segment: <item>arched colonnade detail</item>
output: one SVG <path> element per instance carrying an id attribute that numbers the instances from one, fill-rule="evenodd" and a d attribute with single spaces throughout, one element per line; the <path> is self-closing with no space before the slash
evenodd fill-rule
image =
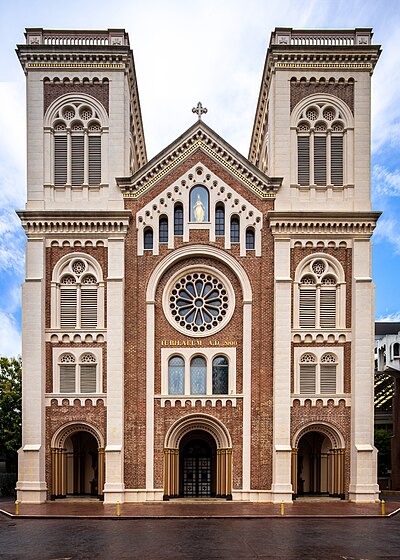
<path id="1" fill-rule="evenodd" d="M 299 456 L 299 450 L 301 450 L 302 438 L 308 438 L 313 435 L 320 436 L 319 445 L 317 449 L 313 449 L 308 458 L 309 475 L 313 480 L 309 481 L 308 492 L 313 493 L 327 493 L 331 496 L 338 496 L 344 499 L 344 487 L 345 445 L 343 436 L 337 429 L 327 424 L 323 423 L 314 424 L 312 423 L 299 429 L 293 437 L 292 446 L 292 481 L 293 493 L 295 497 L 305 493 L 303 485 L 304 481 L 301 476 L 303 465 L 300 463 L 305 459 Z"/>
<path id="2" fill-rule="evenodd" d="M 91 485 L 91 495 L 95 491 L 98 498 L 102 499 L 104 491 L 105 476 L 104 439 L 97 429 L 86 423 L 81 422 L 65 425 L 55 432 L 52 438 L 51 445 L 51 499 L 61 498 L 70 493 L 74 493 L 78 486 L 78 482 L 77 478 L 85 466 L 82 462 L 82 452 L 78 452 L 74 449 L 68 450 L 68 441 L 79 434 L 83 434 L 93 438 L 95 442 L 95 451 L 91 460 L 93 470 L 92 472 L 93 476 L 89 482 Z M 81 489 L 83 486 L 82 481 L 80 481 Z"/>

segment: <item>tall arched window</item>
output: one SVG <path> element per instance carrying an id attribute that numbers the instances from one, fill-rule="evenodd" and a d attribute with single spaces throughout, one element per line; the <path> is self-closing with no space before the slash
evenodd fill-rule
<path id="1" fill-rule="evenodd" d="M 212 366 L 212 394 L 228 394 L 229 386 L 229 364 L 227 358 L 224 356 L 218 356 L 213 359 Z"/>
<path id="2" fill-rule="evenodd" d="M 190 366 L 190 393 L 194 395 L 206 395 L 206 382 L 207 372 L 206 361 L 204 357 L 201 356 L 197 356 L 191 359 Z"/>
<path id="3" fill-rule="evenodd" d="M 58 186 L 69 184 L 75 186 L 86 185 L 101 185 L 101 141 L 102 127 L 99 115 L 94 107 L 87 102 L 72 103 L 68 102 L 54 113 L 52 123 L 54 138 L 54 184 Z"/>
<path id="4" fill-rule="evenodd" d="M 87 265 L 84 261 L 78 260 L 73 263 L 72 267 L 74 274 L 67 273 L 61 277 L 60 284 L 60 327 L 66 329 L 73 329 L 77 328 L 86 329 L 95 329 L 97 326 L 97 307 L 98 285 L 97 280 L 93 274 L 82 274 Z"/>
<path id="5" fill-rule="evenodd" d="M 322 256 L 320 257 L 306 259 L 305 264 L 300 265 L 296 272 L 296 276 L 298 289 L 298 311 L 296 311 L 295 322 L 301 328 L 333 329 L 345 326 L 345 313 L 344 282 L 343 271 L 339 264 L 335 265 L 332 260 Z"/>
<path id="6" fill-rule="evenodd" d="M 54 269 L 51 287 L 53 304 L 51 324 L 52 328 L 59 328 L 67 330 L 81 329 L 92 330 L 104 327 L 104 286 L 101 269 L 96 261 L 87 255 L 77 253 L 73 255 L 67 255 L 61 259 Z"/>
<path id="7" fill-rule="evenodd" d="M 320 101 L 311 103 L 300 113 L 297 124 L 297 157 L 298 161 L 297 174 L 297 183 L 304 186 L 313 184 L 323 186 L 327 185 L 343 186 L 344 176 L 344 136 L 345 126 L 344 117 L 340 110 L 332 104 Z"/>
<path id="8" fill-rule="evenodd" d="M 240 241 L 240 221 L 238 217 L 236 216 L 232 216 L 231 218 L 230 231 L 230 239 L 231 243 L 239 243 Z"/>
<path id="9" fill-rule="evenodd" d="M 225 207 L 223 203 L 219 203 L 216 205 L 215 212 L 215 232 L 216 236 L 224 236 L 225 234 Z"/>
<path id="10" fill-rule="evenodd" d="M 254 250 L 255 248 L 255 235 L 254 228 L 250 227 L 249 226 L 246 230 L 246 249 L 249 250 Z"/>
<path id="11" fill-rule="evenodd" d="M 144 249 L 147 250 L 152 250 L 153 248 L 153 229 L 150 227 L 146 227 L 144 230 Z"/>
<path id="12" fill-rule="evenodd" d="M 209 196 L 208 189 L 202 186 L 198 185 L 193 187 L 190 193 L 190 222 L 198 222 L 200 223 L 209 221 Z"/>
<path id="13" fill-rule="evenodd" d="M 162 243 L 168 243 L 168 218 L 165 216 L 161 216 L 159 222 L 159 242 Z"/>
<path id="14" fill-rule="evenodd" d="M 183 395 L 185 391 L 184 390 L 185 365 L 182 357 L 178 356 L 174 356 L 169 359 L 168 366 L 168 393 L 171 395 Z"/>
<path id="15" fill-rule="evenodd" d="M 184 217 L 183 210 L 183 205 L 180 203 L 176 203 L 174 207 L 174 235 L 177 236 L 183 236 Z"/>

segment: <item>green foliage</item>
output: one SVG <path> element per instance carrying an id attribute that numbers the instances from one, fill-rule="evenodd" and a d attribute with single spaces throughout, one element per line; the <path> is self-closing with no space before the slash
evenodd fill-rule
<path id="1" fill-rule="evenodd" d="M 17 455 L 17 451 L 21 445 L 22 405 L 22 369 L 21 358 L 12 358 L 0 357 L 0 452 L 6 455 L 7 463 L 15 468 Z"/>
<path id="2" fill-rule="evenodd" d="M 378 476 L 383 477 L 388 476 L 388 472 L 391 468 L 391 443 L 392 433 L 384 429 L 376 429 L 374 434 L 375 446 L 378 450 Z"/>

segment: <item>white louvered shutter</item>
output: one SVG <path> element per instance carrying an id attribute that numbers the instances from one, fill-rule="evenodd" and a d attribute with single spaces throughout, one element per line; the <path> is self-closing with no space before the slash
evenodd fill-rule
<path id="1" fill-rule="evenodd" d="M 77 291 L 76 287 L 60 287 L 60 324 L 61 328 L 76 329 L 77 313 Z"/>
<path id="2" fill-rule="evenodd" d="M 82 286 L 81 291 L 81 328 L 86 329 L 93 329 L 97 328 L 97 287 Z"/>
<path id="3" fill-rule="evenodd" d="M 317 185 L 326 185 L 326 136 L 314 136 L 314 183 Z"/>
<path id="4" fill-rule="evenodd" d="M 67 182 L 67 136 L 65 135 L 54 136 L 54 185 L 65 185 Z"/>
<path id="5" fill-rule="evenodd" d="M 75 380 L 76 364 L 60 364 L 60 393 L 75 393 Z"/>
<path id="6" fill-rule="evenodd" d="M 101 136 L 95 136 L 89 136 L 89 185 L 99 185 L 101 182 Z"/>
<path id="7" fill-rule="evenodd" d="M 300 394 L 315 394 L 316 390 L 316 364 L 308 363 L 300 364 Z"/>
<path id="8" fill-rule="evenodd" d="M 331 141 L 331 183 L 334 185 L 343 185 L 343 136 L 332 136 Z"/>
<path id="9" fill-rule="evenodd" d="M 336 371 L 337 365 L 335 364 L 322 363 L 320 366 L 320 394 L 336 394 Z"/>
<path id="10" fill-rule="evenodd" d="M 72 162 L 71 177 L 72 185 L 79 186 L 84 183 L 84 135 L 72 135 L 71 140 L 71 154 Z"/>
<path id="11" fill-rule="evenodd" d="M 96 393 L 96 372 L 97 364 L 93 363 L 94 364 L 84 364 L 80 365 L 80 393 Z"/>
<path id="12" fill-rule="evenodd" d="M 336 287 L 334 288 L 322 288 L 320 292 L 320 328 L 336 328 Z"/>
<path id="13" fill-rule="evenodd" d="M 309 140 L 309 136 L 298 136 L 298 183 L 301 185 L 310 185 L 310 155 Z"/>
<path id="14" fill-rule="evenodd" d="M 316 304 L 316 291 L 315 287 L 311 288 L 300 287 L 300 298 L 299 321 L 300 327 L 315 328 Z"/>

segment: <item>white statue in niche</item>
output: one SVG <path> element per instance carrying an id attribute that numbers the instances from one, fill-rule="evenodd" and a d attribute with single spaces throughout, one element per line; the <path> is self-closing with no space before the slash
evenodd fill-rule
<path id="1" fill-rule="evenodd" d="M 204 222 L 205 214 L 205 208 L 200 198 L 200 193 L 199 195 L 198 193 L 196 202 L 193 208 L 193 212 L 194 218 L 196 222 Z"/>

